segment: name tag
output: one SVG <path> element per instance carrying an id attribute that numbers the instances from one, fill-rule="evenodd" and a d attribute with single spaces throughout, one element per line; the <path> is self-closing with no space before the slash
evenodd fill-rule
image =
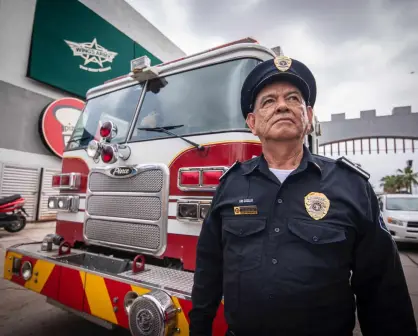
<path id="1" fill-rule="evenodd" d="M 234 209 L 234 214 L 237 215 L 254 215 L 258 214 L 258 211 L 257 206 L 253 205 L 250 205 L 246 206 L 235 206 Z"/>

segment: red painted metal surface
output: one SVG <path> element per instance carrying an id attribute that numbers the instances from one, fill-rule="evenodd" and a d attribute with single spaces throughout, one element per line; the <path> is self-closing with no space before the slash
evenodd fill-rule
<path id="1" fill-rule="evenodd" d="M 176 234 L 168 234 L 167 239 L 167 248 L 163 256 L 179 259 L 184 263 L 184 268 L 187 270 L 194 270 L 195 268 L 196 249 L 198 238 L 197 236 L 193 236 Z"/>
<path id="2" fill-rule="evenodd" d="M 214 192 L 201 192 L 197 191 L 189 192 L 179 190 L 177 186 L 178 171 L 180 168 L 191 167 L 220 166 L 231 166 L 236 161 L 244 161 L 252 158 L 253 155 L 260 155 L 261 151 L 261 145 L 253 142 L 232 142 L 228 143 L 224 143 L 205 145 L 205 151 L 199 151 L 195 148 L 189 149 L 177 155 L 170 165 L 170 187 L 169 192 L 170 196 L 212 196 Z"/>
<path id="3" fill-rule="evenodd" d="M 71 246 L 74 246 L 75 242 L 82 242 L 84 241 L 83 234 L 83 223 L 67 221 L 60 220 L 56 220 L 56 233 L 64 238 L 65 241 L 69 242 Z"/>
<path id="4" fill-rule="evenodd" d="M 115 308 L 116 305 L 117 309 L 115 313 L 119 325 L 129 329 L 129 324 L 128 317 L 125 311 L 124 306 L 124 298 L 126 293 L 132 290 L 130 285 L 117 281 L 106 278 L 104 278 L 105 283 L 107 288 L 108 294 Z M 114 299 L 117 298 L 117 300 Z"/>
<path id="5" fill-rule="evenodd" d="M 81 276 L 79 271 L 69 268 L 61 267 L 60 282 L 58 298 L 58 301 L 67 306 L 80 311 L 83 311 L 84 291 L 84 287 Z"/>
<path id="6" fill-rule="evenodd" d="M 61 266 L 55 265 L 44 286 L 41 292 L 41 294 L 58 301 L 59 295 L 60 280 L 61 272 Z"/>

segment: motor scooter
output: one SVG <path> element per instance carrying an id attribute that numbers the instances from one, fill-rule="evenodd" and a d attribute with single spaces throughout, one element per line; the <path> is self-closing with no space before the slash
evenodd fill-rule
<path id="1" fill-rule="evenodd" d="M 15 233 L 23 230 L 26 225 L 26 218 L 28 215 L 23 207 L 25 203 L 25 199 L 19 194 L 15 194 L 10 196 L 0 198 L 0 228 L 4 228 L 7 232 Z"/>

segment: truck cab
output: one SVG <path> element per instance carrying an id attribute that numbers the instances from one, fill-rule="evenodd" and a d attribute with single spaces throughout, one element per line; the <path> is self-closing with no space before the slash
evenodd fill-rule
<path id="1" fill-rule="evenodd" d="M 384 194 L 378 196 L 379 206 L 380 207 L 384 222 L 392 235 L 395 241 L 402 242 L 418 242 L 418 195 L 408 194 Z"/>
<path id="2" fill-rule="evenodd" d="M 53 176 L 52 183 L 58 194 L 48 199 L 48 208 L 58 210 L 55 233 L 46 236 L 42 243 L 19 244 L 6 250 L 5 278 L 47 297 L 48 302 L 109 328 L 118 326 L 130 330 L 132 335 L 163 335 L 175 333 L 180 336 L 189 334 L 188 313 L 191 308 L 191 295 L 198 237 L 220 178 L 235 162 L 248 160 L 261 154 L 260 140 L 251 133 L 241 112 L 240 93 L 245 78 L 256 65 L 277 56 L 275 51 L 248 38 L 152 67 L 146 57 L 133 60 L 129 74 L 105 83 L 88 91 L 85 107 L 64 152 L 61 173 Z M 213 326 L 213 336 L 225 335 L 226 325 L 221 301 Z M 317 153 L 319 128 L 316 119 L 310 134 L 305 140 L 312 153 Z"/>

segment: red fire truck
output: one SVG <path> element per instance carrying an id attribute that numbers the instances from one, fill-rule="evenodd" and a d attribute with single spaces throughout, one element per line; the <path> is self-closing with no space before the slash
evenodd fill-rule
<path id="1" fill-rule="evenodd" d="M 62 163 L 62 172 L 53 177 L 53 186 L 60 191 L 48 200 L 49 207 L 57 210 L 56 231 L 46 236 L 42 242 L 21 244 L 9 248 L 6 253 L 4 275 L 6 279 L 45 296 L 48 302 L 108 328 L 122 327 L 130 330 L 132 335 L 189 335 L 188 317 L 198 236 L 220 176 L 236 161 L 247 160 L 261 153 L 260 143 L 247 127 L 240 111 L 240 90 L 245 77 L 258 63 L 276 57 L 278 49 L 265 48 L 250 37 L 180 59 L 151 67 L 148 57 L 132 60 L 130 73 L 89 90 L 84 110 L 66 147 Z M 227 327 L 224 319 L 222 302 L 213 326 L 213 335 L 224 335 Z M 312 152 L 317 153 L 317 129 L 305 140 Z"/>

